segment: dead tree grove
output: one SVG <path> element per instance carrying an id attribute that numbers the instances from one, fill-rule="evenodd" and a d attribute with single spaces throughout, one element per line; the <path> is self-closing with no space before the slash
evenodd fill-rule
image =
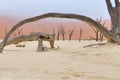
<path id="1" fill-rule="evenodd" d="M 51 17 L 52 18 L 63 18 L 74 19 L 83 21 L 90 24 L 96 28 L 98 30 L 107 38 L 109 42 L 120 44 L 120 9 L 119 11 L 120 7 L 120 3 L 119 0 L 114 0 L 115 4 L 115 6 L 114 8 L 111 2 L 111 1 L 112 0 L 105 0 L 106 2 L 106 6 L 107 4 L 108 11 L 110 15 L 111 21 L 111 25 L 112 27 L 110 31 L 105 28 L 104 26 L 92 19 L 86 16 L 85 16 L 78 14 L 72 14 L 56 13 L 48 13 L 44 14 L 34 17 L 23 20 L 18 23 L 12 27 L 12 29 L 8 32 L 0 45 L 0 52 L 1 54 L 3 50 L 5 46 L 5 45 L 9 38 L 12 33 L 18 28 L 27 23 L 33 22 L 39 20 Z"/>

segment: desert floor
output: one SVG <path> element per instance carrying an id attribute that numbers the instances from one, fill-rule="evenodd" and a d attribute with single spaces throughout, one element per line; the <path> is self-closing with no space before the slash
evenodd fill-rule
<path id="1" fill-rule="evenodd" d="M 83 48 L 83 46 L 96 43 L 95 41 L 82 41 L 80 42 L 75 40 L 73 41 L 55 41 L 55 49 L 49 49 L 49 44 L 48 42 L 44 42 L 44 46 L 48 48 L 47 49 L 45 48 L 46 51 L 42 52 L 36 52 L 37 46 L 37 41 L 27 42 L 23 42 L 19 44 L 24 44 L 27 46 L 25 47 L 17 47 L 14 45 L 12 45 L 6 46 L 3 52 L 3 54 L 0 54 L 0 80 L 120 80 L 120 46 L 119 46 L 115 44 L 110 44 L 99 46 L 95 45 L 97 46 Z M 105 43 L 106 43 L 106 41 L 102 42 Z M 58 48 L 59 46 L 59 50 Z"/>

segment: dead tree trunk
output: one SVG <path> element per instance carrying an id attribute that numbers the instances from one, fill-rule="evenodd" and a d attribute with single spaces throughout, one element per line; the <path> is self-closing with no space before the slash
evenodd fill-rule
<path id="1" fill-rule="evenodd" d="M 95 33 L 95 40 L 98 41 L 99 39 L 99 31 L 96 29 L 91 25 L 90 25 L 93 30 Z"/>
<path id="2" fill-rule="evenodd" d="M 17 30 L 17 35 L 19 36 L 23 35 L 23 29 L 21 28 Z"/>
<path id="3" fill-rule="evenodd" d="M 115 5 L 114 8 L 111 2 L 111 0 L 106 0 L 106 2 L 109 14 L 110 14 L 111 22 L 111 27 L 112 25 L 111 31 L 114 35 L 115 37 L 116 35 L 116 38 L 120 39 L 120 4 L 119 0 L 113 0 L 115 1 Z"/>
<path id="4" fill-rule="evenodd" d="M 54 48 L 54 40 L 50 40 L 52 41 L 49 41 L 51 48 Z"/>
<path id="5" fill-rule="evenodd" d="M 63 42 L 65 39 L 65 29 L 62 25 L 61 23 L 60 30 L 62 36 Z"/>
<path id="6" fill-rule="evenodd" d="M 29 35 L 24 35 L 18 36 L 8 40 L 6 44 L 5 45 L 5 46 L 13 44 L 17 44 L 21 42 L 28 41 L 37 41 L 39 38 L 40 36 L 43 41 L 48 41 L 50 44 L 51 48 L 54 48 L 54 44 L 55 38 L 54 34 L 47 34 L 38 32 L 36 33 L 34 32 Z"/>
<path id="7" fill-rule="evenodd" d="M 65 18 L 72 19 L 81 20 L 88 23 L 92 25 L 98 30 L 110 41 L 117 42 L 115 43 L 120 44 L 120 39 L 116 37 L 117 36 L 113 33 L 115 32 L 111 32 L 109 31 L 100 24 L 94 20 L 88 17 L 81 15 L 75 14 L 71 14 L 57 13 L 47 13 L 45 14 L 31 18 L 26 19 L 22 21 L 21 21 L 14 26 L 13 27 L 7 34 L 0 45 L 0 52 L 1 54 L 3 50 L 7 41 L 12 33 L 18 28 L 27 23 L 33 22 L 41 19 L 50 18 L 48 17 L 57 18 Z M 109 2 L 109 0 L 105 0 L 108 2 Z"/>
<path id="8" fill-rule="evenodd" d="M 80 43 L 82 36 L 82 31 L 83 33 L 82 28 L 80 28 L 79 40 Z"/>
<path id="9" fill-rule="evenodd" d="M 38 47 L 36 51 L 38 52 L 42 52 L 43 50 L 43 40 L 40 38 L 38 38 Z"/>
<path id="10" fill-rule="evenodd" d="M 69 40 L 70 42 L 74 31 L 74 29 L 70 30 L 68 30 L 69 32 Z"/>
<path id="11" fill-rule="evenodd" d="M 57 40 L 59 40 L 60 36 L 60 26 L 57 30 Z"/>
<path id="12" fill-rule="evenodd" d="M 101 32 L 100 35 L 100 41 L 103 41 L 103 36 Z"/>

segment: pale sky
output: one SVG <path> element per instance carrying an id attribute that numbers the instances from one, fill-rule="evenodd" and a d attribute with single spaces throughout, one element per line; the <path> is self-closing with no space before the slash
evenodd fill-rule
<path id="1" fill-rule="evenodd" d="M 106 19 L 110 18 L 109 17 L 109 16 L 106 5 L 105 0 L 0 0 L 0 14 L 8 14 L 21 17 L 27 16 L 25 17 L 30 17 L 42 14 L 44 13 L 53 12 L 70 13 L 80 14 L 88 16 L 92 18 L 99 18 L 101 16 Z"/>

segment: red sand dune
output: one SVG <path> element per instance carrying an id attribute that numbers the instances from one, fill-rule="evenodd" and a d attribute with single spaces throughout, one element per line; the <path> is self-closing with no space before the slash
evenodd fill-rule
<path id="1" fill-rule="evenodd" d="M 88 39 L 92 36 L 95 36 L 95 34 L 91 27 L 85 23 L 80 21 L 75 20 L 61 19 L 44 19 L 46 20 L 41 20 L 31 23 L 26 24 L 21 27 L 20 29 L 22 29 L 22 34 L 28 34 L 33 31 L 36 32 L 45 32 L 52 33 L 54 30 L 55 28 L 55 33 L 57 33 L 58 26 L 59 28 L 61 24 L 62 24 L 62 25 L 65 29 L 66 33 L 65 35 L 65 39 L 68 39 L 68 35 L 69 31 L 70 30 L 74 29 L 74 33 L 73 34 L 72 39 L 78 39 L 79 37 L 79 32 L 80 26 L 83 30 L 82 40 L 83 39 Z M 16 23 L 22 20 L 22 19 L 17 18 L 9 16 L 0 16 L 0 37 L 1 39 L 4 38 L 5 34 L 5 32 L 10 30 Z M 103 22 L 106 22 L 106 26 L 109 30 L 110 28 L 110 21 L 108 20 L 103 20 Z M 13 34 L 17 34 L 17 29 L 16 32 Z"/>

